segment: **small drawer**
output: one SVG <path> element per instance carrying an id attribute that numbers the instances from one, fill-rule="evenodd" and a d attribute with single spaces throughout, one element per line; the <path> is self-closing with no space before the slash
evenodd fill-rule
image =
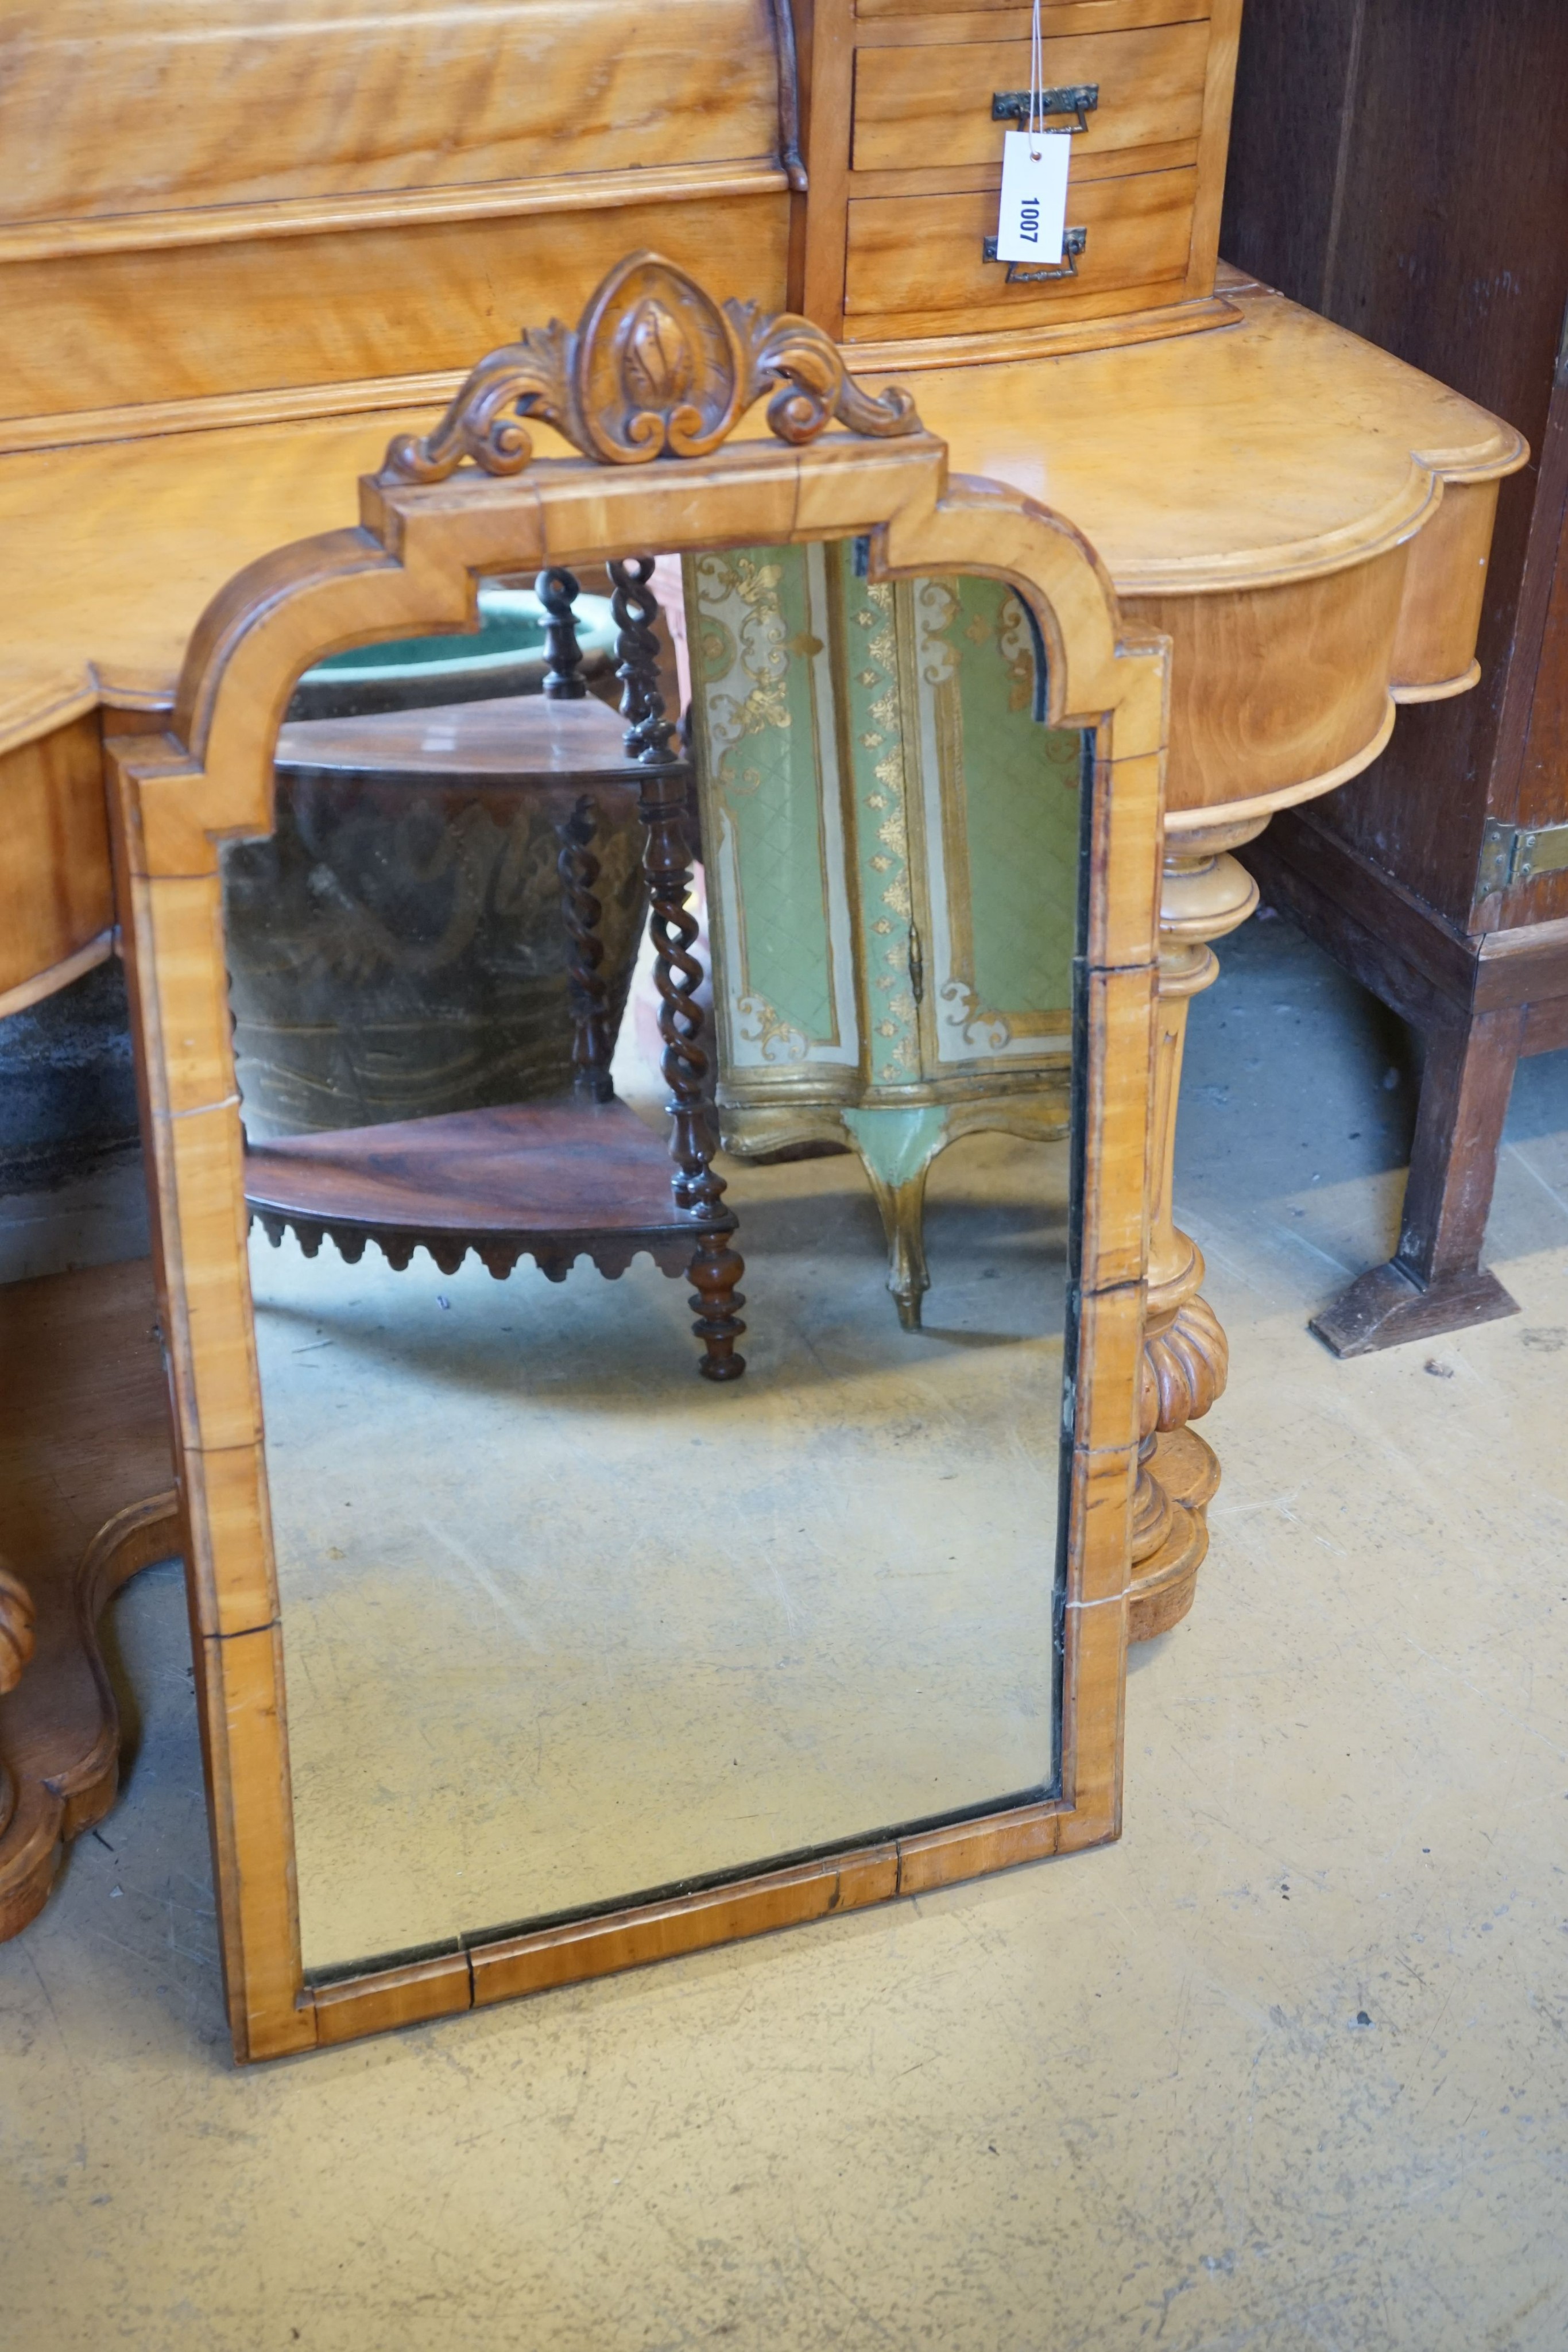
<path id="1" fill-rule="evenodd" d="M 866 47 L 856 53 L 852 163 L 854 172 L 947 169 L 1000 163 L 1005 125 L 992 115 L 995 94 L 1027 89 L 1030 82 L 1030 42 L 1018 40 Z M 1045 39 L 1043 81 L 1048 88 L 1097 85 L 1098 101 L 1073 142 L 1074 159 L 1197 140 L 1202 126 L 1209 26 L 1201 20 L 1147 29 Z M 1047 127 L 1070 127 L 1065 115 Z"/>
<path id="2" fill-rule="evenodd" d="M 1210 0 L 1043 0 L 1042 25 L 1045 34 L 1092 32 L 1206 18 L 1210 15 Z M 921 19 L 1005 15 L 1028 23 L 1029 10 L 1023 0 L 855 0 L 854 17 L 862 24 L 904 18 Z"/>
<path id="3" fill-rule="evenodd" d="M 873 319 L 879 331 L 953 331 L 1108 315 L 1124 290 L 1166 288 L 1166 299 L 1178 299 L 1188 260 L 1197 183 L 1196 169 L 1179 169 L 1092 181 L 1069 189 L 1068 224 L 1086 232 L 1071 274 L 1040 282 L 1008 282 L 1007 265 L 984 259 L 983 245 L 997 230 L 998 198 L 995 192 L 856 199 L 850 203 L 845 317 L 864 336 Z"/>

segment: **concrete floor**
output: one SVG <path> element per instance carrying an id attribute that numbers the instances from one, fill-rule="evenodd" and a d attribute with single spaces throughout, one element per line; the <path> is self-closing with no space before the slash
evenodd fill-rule
<path id="1" fill-rule="evenodd" d="M 1489 1252 L 1524 1311 L 1466 1336 L 1341 1366 L 1305 1333 L 1305 1316 L 1391 1241 L 1414 1094 L 1397 1028 L 1281 923 L 1228 943 L 1222 982 L 1195 1007 L 1179 1197 L 1234 1345 L 1232 1388 L 1207 1425 L 1227 1469 L 1194 1616 L 1137 1656 L 1128 1690 L 1126 1834 L 1117 1848 L 342 2051 L 235 2074 L 220 2012 L 199 1772 L 175 1578 L 154 1570 L 116 1606 L 120 1657 L 139 1712 L 137 1757 L 120 1808 L 77 1850 L 50 1910 L 0 1958 L 0 2337 L 8 2351 L 430 2352 L 666 2352 L 695 2346 L 1015 2352 L 1558 2352 L 1568 2340 L 1568 1055 L 1521 1070 Z"/>
<path id="2" fill-rule="evenodd" d="M 476 1260 L 444 1276 L 426 1258 L 399 1275 L 371 1251 L 354 1266 L 251 1234 L 251 1266 L 282 1615 L 302 1950 L 308 1973 L 589 1906 L 1037 1791 L 1053 1779 L 1054 1614 L 1069 1186 L 1068 1147 L 984 1134 L 942 1154 L 927 1192 L 926 1242 L 939 1284 L 921 1334 L 904 1333 L 888 1291 L 882 1225 L 858 1160 L 843 1156 L 730 1171 L 747 1259 L 747 1372 L 722 1389 L 696 1378 L 688 1287 L 643 1259 L 612 1285 L 583 1265 L 559 1285 L 526 1265 L 498 1285 Z"/>

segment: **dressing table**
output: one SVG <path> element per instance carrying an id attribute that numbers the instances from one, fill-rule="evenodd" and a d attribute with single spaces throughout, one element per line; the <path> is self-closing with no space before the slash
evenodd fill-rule
<path id="1" fill-rule="evenodd" d="M 1186 1003 L 1216 976 L 1213 944 L 1248 917 L 1257 890 L 1232 854 L 1281 810 L 1329 793 L 1378 756 L 1402 705 L 1469 689 L 1498 484 L 1528 453 L 1508 424 L 1215 260 L 1239 0 L 1054 0 L 1044 10 L 1050 93 L 1077 136 L 1062 276 L 1030 283 L 985 256 L 1006 106 L 1029 79 L 1029 9 L 902 0 L 668 0 L 632 17 L 603 0 L 504 0 L 482 12 L 412 0 L 325 33 L 279 0 L 205 10 L 199 41 L 176 0 L 110 14 L 68 0 L 19 51 L 0 110 L 24 199 L 1 225 L 0 804 L 8 852 L 0 882 L 0 1011 L 32 1003 L 113 952 L 119 921 L 104 806 L 104 739 L 163 728 L 193 625 L 222 583 L 287 541 L 354 525 L 356 478 L 375 471 L 391 435 L 424 433 L 475 358 L 532 320 L 572 317 L 613 260 L 645 246 L 691 268 L 712 293 L 802 311 L 839 339 L 863 383 L 907 382 L 956 471 L 997 480 L 1071 519 L 1133 626 L 1172 645 L 1145 1378 L 1145 1469 L 1132 1540 L 1131 1636 L 1156 1633 L 1190 1607 L 1218 1468 L 1194 1428 L 1224 1387 L 1225 1338 L 1201 1295 L 1202 1257 L 1174 1223 L 1171 1170 Z M 76 1558 L 12 1559 L 38 1611 L 70 1610 Z M 21 1895 L 0 1916 L 14 1931 L 47 1893 L 35 1806 Z M 31 1734 L 26 1769 L 41 1782 L 75 1769 L 76 1716 L 56 1757 Z M 0 1902 L 13 1864 L 0 1831 Z"/>

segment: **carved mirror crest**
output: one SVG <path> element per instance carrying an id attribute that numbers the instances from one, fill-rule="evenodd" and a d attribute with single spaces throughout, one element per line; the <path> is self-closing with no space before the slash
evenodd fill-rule
<path id="1" fill-rule="evenodd" d="M 242 2060 L 343 2040 L 1100 1843 L 1118 1832 L 1128 1538 L 1140 1468 L 1146 1160 L 1166 648 L 1123 633 L 1103 574 L 1071 525 L 995 484 L 955 478 L 904 394 L 862 391 L 818 329 L 711 299 L 654 255 L 612 271 L 572 333 L 557 324 L 482 361 L 438 426 L 362 482 L 360 527 L 282 549 L 225 588 L 193 635 L 171 730 L 111 744 L 115 840 L 145 1108 L 231 2027 Z M 549 669 L 535 697 L 457 688 L 411 726 L 377 682 L 375 648 L 478 645 L 533 582 Z M 691 643 L 690 711 L 676 710 L 656 587 Z"/>

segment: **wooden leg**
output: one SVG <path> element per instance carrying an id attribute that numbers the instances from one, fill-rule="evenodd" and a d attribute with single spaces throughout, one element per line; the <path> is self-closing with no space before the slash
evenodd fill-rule
<path id="1" fill-rule="evenodd" d="M 746 1301 L 737 1286 L 744 1272 L 744 1260 L 733 1245 L 732 1234 L 709 1233 L 701 1238 L 689 1270 L 694 1290 L 689 1303 L 694 1312 L 694 1328 L 705 1349 L 697 1370 L 707 1380 L 722 1383 L 738 1379 L 745 1370 L 745 1359 L 736 1352 L 736 1343 L 747 1328 L 737 1311 Z"/>
<path id="2" fill-rule="evenodd" d="M 1429 1035 L 1398 1249 L 1391 1261 L 1362 1276 L 1310 1326 L 1341 1357 L 1355 1356 L 1494 1319 L 1520 1311 L 1502 1285 L 1479 1264 L 1493 1191 L 1498 1154 L 1527 1012 L 1517 1005 L 1484 1013 Z"/>
<path id="3" fill-rule="evenodd" d="M 921 1328 L 923 1297 L 930 1286 L 924 1244 L 924 1197 L 930 1161 L 926 1160 L 912 1174 L 898 1182 L 889 1182 L 873 1168 L 869 1170 L 889 1249 L 888 1291 L 894 1299 L 902 1329 L 912 1333 Z"/>
<path id="4" fill-rule="evenodd" d="M 1218 1485 L 1218 1466 L 1211 1449 L 1186 1424 L 1207 1412 L 1226 1386 L 1228 1349 L 1217 1317 L 1199 1293 L 1205 1269 L 1201 1252 L 1174 1223 L 1174 1158 L 1176 1116 L 1188 1002 L 1218 978 L 1218 966 L 1209 943 L 1239 927 L 1258 905 L 1258 887 L 1228 851 L 1262 830 L 1266 818 L 1171 835 L 1162 890 L 1159 1011 L 1152 1149 L 1153 1191 L 1142 1445 L 1133 1533 L 1128 1639 L 1137 1643 L 1166 1630 L 1190 1610 L 1207 1542 L 1207 1507 Z"/>
<path id="5" fill-rule="evenodd" d="M 930 1286 L 924 1244 L 924 1194 L 930 1167 L 938 1151 L 955 1139 L 956 1118 L 949 1107 L 921 1106 L 907 1108 L 862 1108 L 842 1113 L 844 1129 L 860 1156 L 878 1205 L 889 1253 L 888 1289 L 895 1303 L 903 1329 L 913 1332 L 921 1328 L 923 1297 Z"/>

